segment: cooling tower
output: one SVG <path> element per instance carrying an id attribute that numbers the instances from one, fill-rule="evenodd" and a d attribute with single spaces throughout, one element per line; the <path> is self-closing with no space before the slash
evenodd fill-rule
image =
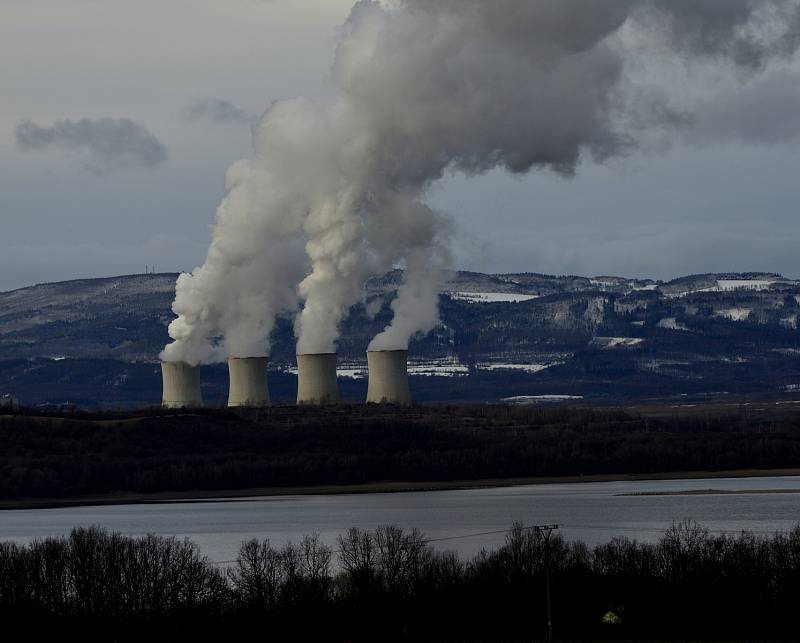
<path id="1" fill-rule="evenodd" d="M 336 363 L 337 357 L 336 353 L 323 353 L 319 354 L 297 354 L 298 374 L 298 382 L 297 403 L 321 405 L 326 404 L 334 404 L 339 402 L 339 395 L 336 374 Z"/>
<path id="2" fill-rule="evenodd" d="M 388 350 L 384 351 L 367 351 L 369 375 L 366 403 L 391 404 L 409 406 L 411 402 L 407 371 L 407 350 Z"/>
<path id="3" fill-rule="evenodd" d="M 232 358 L 228 359 L 229 373 L 229 392 L 228 407 L 263 407 L 269 405 L 269 395 L 267 385 L 267 358 L 262 357 L 254 358 Z"/>
<path id="4" fill-rule="evenodd" d="M 163 385 L 162 405 L 167 408 L 177 408 L 198 407 L 203 405 L 201 391 L 199 366 L 191 366 L 184 362 L 161 362 Z"/>

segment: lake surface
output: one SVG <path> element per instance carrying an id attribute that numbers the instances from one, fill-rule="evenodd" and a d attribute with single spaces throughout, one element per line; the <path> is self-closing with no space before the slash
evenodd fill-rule
<path id="1" fill-rule="evenodd" d="M 130 535 L 150 533 L 191 538 L 211 560 L 223 563 L 234 558 L 242 540 L 267 537 L 278 546 L 316 531 L 331 547 L 336 545 L 336 536 L 352 526 L 371 528 L 388 523 L 420 528 L 429 539 L 440 539 L 433 546 L 457 551 L 466 556 L 503 544 L 505 534 L 474 534 L 507 529 L 514 520 L 529 524 L 558 523 L 564 537 L 594 544 L 619 536 L 649 541 L 657 540 L 673 521 L 694 519 L 715 532 L 738 532 L 742 530 L 765 533 L 788 530 L 800 522 L 800 477 L 764 477 L 732 479 L 602 482 L 519 486 L 515 487 L 423 492 L 266 497 L 234 500 L 0 511 L 0 540 L 23 541 L 68 533 L 72 527 L 98 525 Z M 746 492 L 733 494 L 640 496 L 623 494 L 681 492 L 710 490 Z M 794 490 L 798 493 L 747 493 L 761 490 Z"/>

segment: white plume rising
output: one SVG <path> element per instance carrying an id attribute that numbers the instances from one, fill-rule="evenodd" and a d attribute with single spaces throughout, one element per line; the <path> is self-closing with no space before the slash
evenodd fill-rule
<path id="1" fill-rule="evenodd" d="M 362 299 L 365 280 L 402 264 L 407 276 L 393 303 L 394 321 L 371 344 L 372 349 L 405 349 L 412 334 L 432 329 L 437 319 L 437 278 L 447 261 L 447 221 L 424 203 L 428 189 L 447 172 L 478 174 L 499 167 L 518 174 L 540 167 L 570 177 L 587 154 L 598 161 L 627 151 L 651 127 L 686 127 L 692 117 L 685 104 L 675 111 L 669 91 L 632 81 L 648 52 L 661 61 L 666 51 L 682 64 L 714 65 L 731 77 L 745 79 L 761 71 L 773 58 L 794 56 L 800 42 L 800 0 L 602 0 L 360 0 L 343 26 L 333 71 L 333 94 L 322 102 L 297 99 L 275 103 L 262 118 L 255 132 L 255 158 L 235 164 L 228 173 L 229 193 L 217 213 L 211 248 L 205 265 L 179 279 L 170 334 L 174 341 L 162 356 L 196 363 L 248 351 L 265 352 L 276 314 L 295 311 L 300 299 L 305 303 L 295 322 L 299 353 L 333 352 L 340 323 L 352 305 Z"/>

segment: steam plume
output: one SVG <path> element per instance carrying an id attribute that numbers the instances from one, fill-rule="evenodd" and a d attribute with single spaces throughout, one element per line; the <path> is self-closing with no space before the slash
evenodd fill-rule
<path id="1" fill-rule="evenodd" d="M 394 322 L 373 341 L 372 348 L 405 348 L 412 334 L 432 328 L 437 318 L 436 276 L 446 261 L 446 221 L 424 203 L 429 188 L 449 171 L 476 175 L 498 167 L 517 174 L 540 168 L 571 177 L 585 156 L 601 161 L 628 151 L 646 129 L 692 122 L 691 115 L 675 114 L 666 88 L 634 85 L 629 69 L 650 54 L 669 54 L 684 65 L 714 65 L 738 79 L 747 80 L 776 58 L 795 55 L 800 27 L 800 0 L 441 0 L 359 0 L 343 27 L 333 70 L 335 92 L 325 101 L 292 100 L 275 103 L 264 115 L 256 131 L 255 158 L 233 167 L 229 179 L 232 191 L 220 208 L 207 264 L 179 281 L 175 309 L 179 316 L 169 330 L 178 343 L 164 353 L 177 359 L 189 346 L 195 359 L 211 359 L 215 352 L 264 344 L 276 313 L 305 303 L 295 322 L 299 353 L 334 351 L 339 325 L 352 305 L 363 297 L 363 282 L 400 264 L 406 268 L 406 280 L 393 303 Z M 305 240 L 305 259 L 296 249 L 300 239 Z M 235 305 L 243 293 L 249 306 Z"/>

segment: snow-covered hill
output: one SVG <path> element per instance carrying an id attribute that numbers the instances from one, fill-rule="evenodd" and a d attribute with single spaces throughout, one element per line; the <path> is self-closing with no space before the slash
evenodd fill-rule
<path id="1" fill-rule="evenodd" d="M 639 396 L 659 392 L 768 390 L 791 391 L 800 386 L 800 283 L 778 275 L 758 273 L 690 276 L 664 283 L 653 280 L 610 277 L 549 276 L 532 273 L 505 275 L 457 272 L 443 285 L 441 298 L 442 324 L 431 333 L 412 342 L 410 371 L 425 393 L 435 400 L 444 394 L 435 382 L 447 382 L 446 399 L 499 399 L 520 396 Z M 23 389 L 34 390 L 34 399 L 50 399 L 59 391 L 72 391 L 71 397 L 124 401 L 139 377 L 149 398 L 158 396 L 157 354 L 166 341 L 176 274 L 154 274 L 44 284 L 0 294 L 0 392 L 16 393 L 24 400 Z M 364 305 L 355 306 L 343 327 L 339 349 L 342 377 L 356 389 L 363 384 L 366 344 L 391 318 L 389 304 L 402 275 L 397 271 L 368 283 L 368 302 L 383 304 L 377 317 L 368 316 Z M 273 339 L 272 367 L 276 377 L 292 378 L 294 342 L 290 320 L 280 320 Z"/>

